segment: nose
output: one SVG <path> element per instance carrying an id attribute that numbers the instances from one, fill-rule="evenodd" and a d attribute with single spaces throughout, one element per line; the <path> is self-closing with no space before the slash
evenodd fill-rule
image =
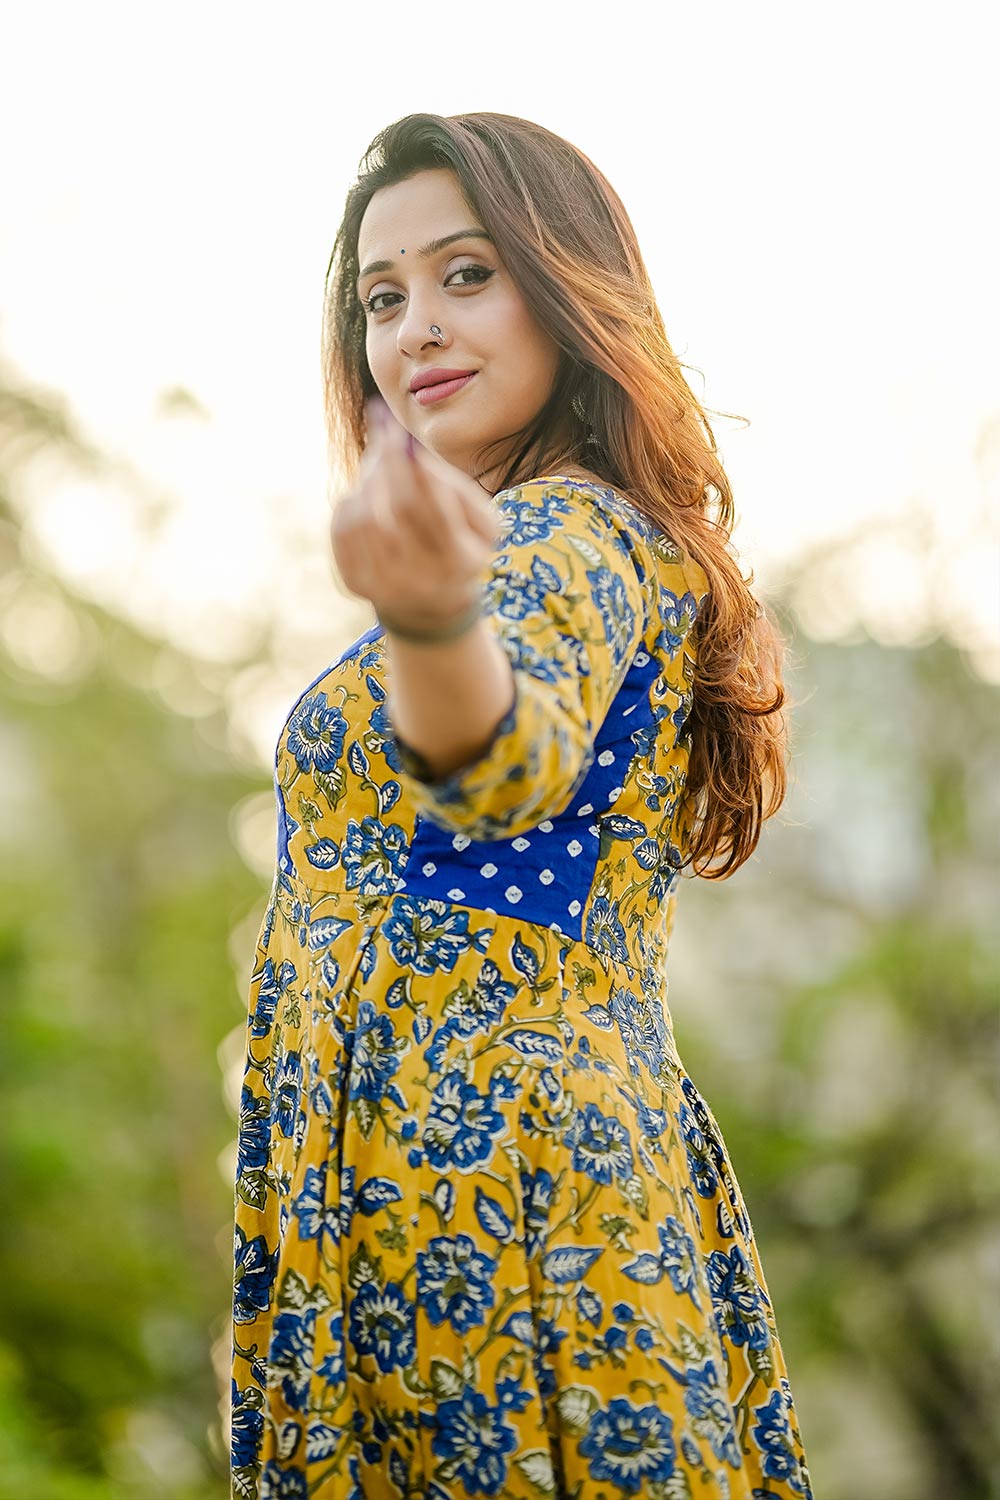
<path id="1" fill-rule="evenodd" d="M 401 356 L 413 357 L 429 345 L 437 347 L 446 339 L 446 327 L 442 320 L 443 314 L 433 304 L 434 299 L 412 295 L 406 305 L 397 327 L 397 349 Z M 432 325 L 442 328 L 442 339 L 430 331 Z"/>

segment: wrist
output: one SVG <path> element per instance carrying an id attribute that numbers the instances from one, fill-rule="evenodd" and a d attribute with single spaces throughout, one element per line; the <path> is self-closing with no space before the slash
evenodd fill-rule
<path id="1" fill-rule="evenodd" d="M 380 610 L 376 611 L 377 617 L 386 634 L 393 635 L 403 640 L 429 644 L 454 640 L 473 628 L 482 616 L 483 600 L 478 591 L 473 600 L 465 604 L 460 610 L 445 617 L 418 623 L 405 620 L 397 621 Z"/>

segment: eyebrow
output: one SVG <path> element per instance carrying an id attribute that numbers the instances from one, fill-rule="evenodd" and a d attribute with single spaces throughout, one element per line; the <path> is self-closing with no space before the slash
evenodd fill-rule
<path id="1" fill-rule="evenodd" d="M 417 253 L 419 257 L 425 259 L 435 254 L 452 243 L 462 239 L 473 238 L 483 239 L 493 244 L 492 236 L 483 229 L 475 228 L 467 228 L 428 242 Z M 368 264 L 358 273 L 358 283 L 369 274 L 391 270 L 395 263 L 391 260 L 378 260 Z"/>

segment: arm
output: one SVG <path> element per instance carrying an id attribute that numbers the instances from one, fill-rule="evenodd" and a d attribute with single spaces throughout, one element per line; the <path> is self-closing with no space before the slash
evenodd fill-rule
<path id="1" fill-rule="evenodd" d="M 402 639 L 387 631 L 390 689 L 388 713 L 399 735 L 422 766 L 425 779 L 436 780 L 478 758 L 484 752 L 503 718 L 509 713 L 514 701 L 514 680 L 511 662 L 488 623 L 482 618 L 474 627 L 453 641 L 424 644 Z"/>
<path id="2" fill-rule="evenodd" d="M 408 789 L 420 812 L 447 830 L 483 840 L 515 836 L 567 807 L 593 761 L 596 734 L 644 636 L 651 581 L 629 528 L 609 509 L 598 488 L 531 480 L 496 497 L 505 528 L 485 587 L 486 616 L 467 639 L 428 649 L 414 644 L 408 658 L 392 643 L 393 701 L 425 740 L 419 747 L 408 744 L 400 724 L 393 723 L 395 745 Z M 415 707 L 414 697 L 429 692 L 431 707 Z M 450 729 L 429 723 L 435 712 L 445 717 Z M 435 766 L 413 752 L 418 749 L 439 757 Z M 468 748 L 470 759 L 445 767 L 450 760 Z M 511 677 L 501 663 L 499 651 L 507 658 Z"/>

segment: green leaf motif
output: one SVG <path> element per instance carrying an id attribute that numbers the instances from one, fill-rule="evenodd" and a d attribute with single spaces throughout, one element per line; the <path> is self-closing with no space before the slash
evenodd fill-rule
<path id="1" fill-rule="evenodd" d="M 232 1488 L 233 1500 L 256 1500 L 257 1495 L 256 1472 L 253 1467 L 232 1471 Z"/>
<path id="2" fill-rule="evenodd" d="M 349 1259 L 348 1283 L 356 1291 L 366 1284 L 375 1282 L 380 1286 L 384 1284 L 381 1257 L 372 1257 L 365 1242 L 362 1242 Z"/>
<path id="3" fill-rule="evenodd" d="M 637 1227 L 626 1218 L 620 1216 L 602 1213 L 599 1221 L 602 1230 L 611 1241 L 617 1240 L 622 1243 L 624 1248 L 629 1248 L 625 1237 L 636 1232 Z"/>
<path id="4" fill-rule="evenodd" d="M 331 1299 L 320 1283 L 310 1286 L 296 1270 L 289 1268 L 283 1276 L 278 1295 L 278 1308 L 285 1310 L 289 1309 L 300 1312 L 314 1309 L 319 1313 L 328 1310 L 332 1304 Z"/>
<path id="5" fill-rule="evenodd" d="M 435 1397 L 439 1400 L 447 1400 L 459 1397 L 463 1391 L 465 1383 L 459 1370 L 449 1362 L 442 1359 L 432 1359 L 430 1371 L 431 1388 Z"/>
<path id="6" fill-rule="evenodd" d="M 403 1387 L 414 1395 L 421 1398 L 427 1398 L 431 1393 L 430 1389 L 420 1376 L 416 1364 L 411 1364 L 404 1367 L 401 1376 Z"/>
<path id="7" fill-rule="evenodd" d="M 698 1338 L 686 1325 L 680 1323 L 676 1343 L 686 1364 L 695 1365 L 702 1363 L 710 1354 L 706 1339 Z"/>
<path id="8" fill-rule="evenodd" d="M 377 1119 L 377 1111 L 373 1102 L 362 1096 L 352 1102 L 352 1109 L 360 1131 L 364 1140 L 370 1140 L 373 1133 Z"/>
<path id="9" fill-rule="evenodd" d="M 645 1182 L 641 1176 L 636 1174 L 623 1183 L 621 1190 L 624 1196 L 639 1212 L 641 1217 L 648 1218 L 648 1205 L 649 1201 L 648 1192 Z"/>
<path id="10" fill-rule="evenodd" d="M 333 772 L 313 771 L 313 779 L 318 789 L 324 796 L 332 810 L 336 809 L 344 794 L 346 777 L 343 767 L 338 765 Z"/>
<path id="11" fill-rule="evenodd" d="M 766 1385 L 772 1385 L 774 1374 L 774 1362 L 772 1345 L 770 1343 L 763 1349 L 753 1349 L 748 1351 L 748 1361 L 753 1372 L 760 1376 Z"/>
<path id="12" fill-rule="evenodd" d="M 405 1231 L 400 1224 L 375 1231 L 375 1239 L 386 1249 L 405 1252 L 407 1248 L 407 1239 Z"/>
<path id="13" fill-rule="evenodd" d="M 547 1449 L 532 1449 L 515 1458 L 514 1463 L 531 1485 L 538 1495 L 554 1495 L 556 1482 L 551 1455 Z"/>
<path id="14" fill-rule="evenodd" d="M 244 1171 L 237 1184 L 237 1193 L 239 1198 L 249 1206 L 258 1210 L 264 1207 L 266 1196 L 266 1176 L 264 1168 L 255 1168 Z"/>
<path id="15" fill-rule="evenodd" d="M 600 1404 L 600 1400 L 596 1392 L 590 1388 L 576 1385 L 564 1388 L 557 1397 L 556 1406 L 563 1426 L 572 1432 L 584 1432 L 589 1425 L 590 1419 Z"/>

